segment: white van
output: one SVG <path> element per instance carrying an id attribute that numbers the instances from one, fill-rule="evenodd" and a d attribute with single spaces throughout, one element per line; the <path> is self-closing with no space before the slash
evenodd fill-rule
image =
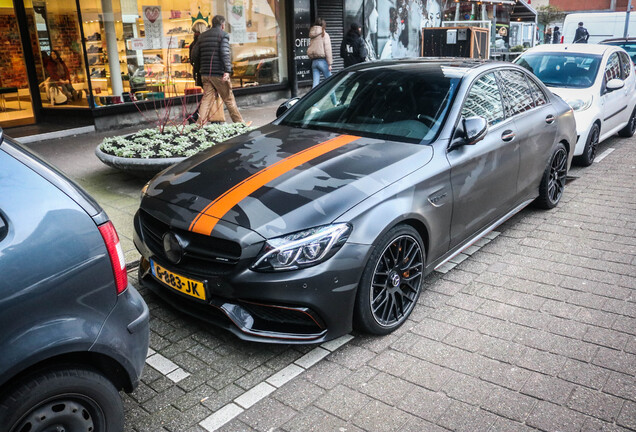
<path id="1" fill-rule="evenodd" d="M 573 43 L 575 34 L 579 22 L 583 22 L 590 35 L 588 43 L 597 43 L 610 38 L 623 37 L 625 24 L 626 12 L 601 12 L 597 13 L 573 13 L 566 16 L 561 30 L 562 38 L 562 43 Z M 628 36 L 636 36 L 636 11 L 630 14 L 630 24 L 628 30 Z"/>

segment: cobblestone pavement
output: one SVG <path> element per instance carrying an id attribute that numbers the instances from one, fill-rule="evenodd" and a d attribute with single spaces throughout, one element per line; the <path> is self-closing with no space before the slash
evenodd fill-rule
<path id="1" fill-rule="evenodd" d="M 614 151 L 587 169 L 573 169 L 570 174 L 578 178 L 569 183 L 560 206 L 549 212 L 528 208 L 499 228 L 500 235 L 470 255 L 457 260 L 457 266 L 444 274 L 436 272 L 426 279 L 426 287 L 409 321 L 395 333 L 381 338 L 359 335 L 322 347 L 254 344 L 237 340 L 233 335 L 176 312 L 152 294 L 141 290 L 151 309 L 151 353 L 138 390 L 124 397 L 127 431 L 303 431 L 511 431 L 534 430 L 557 431 L 636 431 L 636 139 L 613 138 L 600 145 L 600 155 L 612 147 Z"/>

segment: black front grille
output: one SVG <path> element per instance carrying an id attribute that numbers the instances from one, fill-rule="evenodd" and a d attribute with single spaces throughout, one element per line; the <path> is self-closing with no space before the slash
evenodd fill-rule
<path id="1" fill-rule="evenodd" d="M 184 256 L 178 265 L 179 269 L 194 275 L 205 277 L 229 273 L 238 262 L 241 255 L 241 248 L 238 243 L 223 239 L 216 238 L 172 227 L 149 214 L 142 209 L 138 213 L 141 236 L 148 247 L 157 257 L 168 263 L 163 247 L 163 237 L 166 232 L 171 231 L 181 238 L 184 244 Z"/>

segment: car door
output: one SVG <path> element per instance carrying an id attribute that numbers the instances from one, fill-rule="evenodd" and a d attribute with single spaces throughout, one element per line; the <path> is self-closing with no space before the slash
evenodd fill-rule
<path id="1" fill-rule="evenodd" d="M 603 124 L 601 130 L 601 136 L 605 135 L 609 132 L 628 120 L 623 120 L 627 111 L 627 103 L 625 94 L 623 89 L 612 91 L 608 91 L 606 87 L 607 83 L 613 79 L 621 79 L 621 66 L 618 52 L 613 52 L 610 55 L 605 66 L 603 82 L 601 88 L 601 100 L 603 120 Z"/>
<path id="2" fill-rule="evenodd" d="M 537 83 L 522 70 L 502 69 L 498 71 L 504 95 L 504 104 L 507 116 L 513 118 L 517 132 L 517 140 L 519 147 L 520 162 L 518 180 L 518 189 L 520 197 L 525 197 L 538 191 L 538 182 L 545 169 L 545 163 L 552 147 L 557 133 L 556 112 L 546 95 Z M 545 159 L 537 156 L 546 155 Z"/>
<path id="3" fill-rule="evenodd" d="M 630 120 L 630 115 L 634 109 L 634 105 L 636 104 L 636 78 L 634 74 L 632 58 L 626 53 L 622 51 L 618 53 L 622 69 L 622 78 L 625 83 L 625 87 L 621 90 L 625 96 L 625 103 L 628 107 L 623 116 L 622 120 L 622 124 L 626 124 Z"/>
<path id="4" fill-rule="evenodd" d="M 448 151 L 447 156 L 451 169 L 451 181 L 453 197 L 453 212 L 451 220 L 451 248 L 455 246 L 494 222 L 510 210 L 516 196 L 519 161 L 518 143 L 515 138 L 516 130 L 513 118 L 506 118 L 501 92 L 494 72 L 488 72 L 475 79 L 463 102 L 461 113 L 461 117 L 482 116 L 488 120 L 489 129 L 484 139 L 473 145 L 464 145 Z"/>

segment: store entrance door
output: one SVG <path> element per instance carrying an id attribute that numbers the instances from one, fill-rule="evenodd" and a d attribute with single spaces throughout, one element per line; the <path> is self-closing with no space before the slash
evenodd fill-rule
<path id="1" fill-rule="evenodd" d="M 12 1 L 0 1 L 0 45 L 2 49 L 0 53 L 0 127 L 4 128 L 35 123 L 35 119 L 22 41 L 16 13 Z"/>

